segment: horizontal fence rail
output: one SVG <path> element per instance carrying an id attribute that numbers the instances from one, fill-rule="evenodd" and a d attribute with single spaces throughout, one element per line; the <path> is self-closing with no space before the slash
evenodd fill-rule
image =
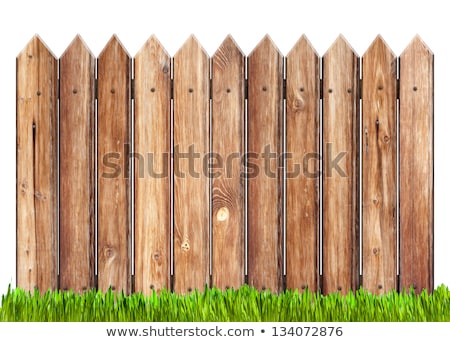
<path id="1" fill-rule="evenodd" d="M 149 294 L 165 288 L 182 294 L 209 286 L 234 289 L 246 283 L 260 290 L 279 292 L 288 289 L 346 293 L 361 287 L 378 294 L 405 289 L 433 291 L 433 204 L 433 119 L 434 55 L 417 35 L 398 58 L 379 35 L 361 58 L 341 35 L 321 58 L 303 35 L 285 58 L 267 35 L 247 57 L 229 35 L 211 58 L 192 35 L 172 58 L 153 35 L 133 59 L 114 35 L 96 59 L 78 35 L 60 58 L 56 58 L 37 35 L 33 38 L 17 58 L 17 286 L 27 290 L 70 289 L 78 293 L 92 288 Z"/>

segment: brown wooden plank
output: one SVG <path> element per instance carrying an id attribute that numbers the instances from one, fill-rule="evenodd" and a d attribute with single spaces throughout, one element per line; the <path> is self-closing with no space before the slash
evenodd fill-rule
<path id="1" fill-rule="evenodd" d="M 17 176 L 17 286 L 29 291 L 36 288 L 43 292 L 57 287 L 57 178 L 57 88 L 58 67 L 56 59 L 39 37 L 35 36 L 17 57 Z"/>
<path id="2" fill-rule="evenodd" d="M 318 260 L 319 246 L 319 130 L 320 73 L 318 55 L 306 37 L 303 35 L 286 57 L 286 151 L 287 155 L 286 160 L 286 287 L 301 290 L 307 288 L 311 291 L 317 291 L 319 287 L 319 264 Z"/>
<path id="3" fill-rule="evenodd" d="M 283 57 L 270 38 L 266 36 L 251 53 L 248 58 L 248 162 L 247 166 L 248 192 L 248 283 L 260 290 L 265 289 L 277 292 L 282 291 L 282 268 L 283 264 L 282 243 L 282 173 L 279 157 L 282 151 L 283 117 Z"/>
<path id="4" fill-rule="evenodd" d="M 195 37 L 191 36 L 175 55 L 174 60 L 174 171 L 174 290 L 180 293 L 188 292 L 196 288 L 202 290 L 209 280 L 209 180 L 203 171 L 203 158 L 209 151 L 209 127 L 210 123 L 209 112 L 209 58 Z"/>
<path id="5" fill-rule="evenodd" d="M 65 290 L 71 289 L 77 293 L 95 287 L 95 255 L 94 186 L 95 182 L 94 147 L 95 101 L 95 58 L 78 35 L 60 58 L 60 288 Z"/>
<path id="6" fill-rule="evenodd" d="M 152 36 L 135 57 L 135 124 L 134 128 L 135 136 L 135 172 L 135 291 L 150 295 L 153 290 L 170 289 L 170 178 L 169 174 L 170 166 L 170 72 L 171 62 L 170 57 L 156 38 Z"/>
<path id="7" fill-rule="evenodd" d="M 243 178 L 241 178 L 241 161 L 244 151 L 244 82 L 245 72 L 244 55 L 230 35 L 228 36 L 213 56 L 212 61 L 212 87 L 213 91 L 212 102 L 212 150 L 214 154 L 211 161 L 215 168 L 211 170 L 212 186 L 212 227 L 213 231 L 212 264 L 212 281 L 214 286 L 224 289 L 228 287 L 239 288 L 245 282 L 244 207 L 244 197 Z"/>
<path id="8" fill-rule="evenodd" d="M 98 60 L 98 203 L 98 286 L 100 290 L 105 291 L 109 288 L 118 291 L 130 292 L 131 268 L 130 216 L 129 171 L 129 163 L 128 152 L 130 140 L 131 66 L 130 57 L 116 36 L 113 36 L 101 53 Z"/>
<path id="9" fill-rule="evenodd" d="M 362 160 L 362 212 L 363 222 L 362 227 L 363 247 L 363 286 L 368 291 L 379 294 L 397 289 L 397 232 L 396 141 L 396 98 L 397 58 L 379 35 L 366 52 L 362 58 Z"/>
<path id="10" fill-rule="evenodd" d="M 408 289 L 412 286 L 419 291 L 426 289 L 432 292 L 434 285 L 433 255 L 434 223 L 434 181 L 433 177 L 434 169 L 433 161 L 434 155 L 434 148 L 433 144 L 434 134 L 433 124 L 434 116 L 434 85 L 433 81 L 434 73 L 434 55 L 425 44 L 417 35 L 400 56 L 400 147 L 400 274 L 400 287 Z"/>
<path id="11" fill-rule="evenodd" d="M 344 37 L 340 36 L 329 49 L 323 57 L 323 205 L 323 287 L 324 293 L 340 291 L 346 293 L 350 290 L 355 290 L 359 285 L 359 234 L 358 213 L 359 191 L 358 185 L 359 171 L 359 99 L 358 95 L 359 65 L 359 59 Z"/>

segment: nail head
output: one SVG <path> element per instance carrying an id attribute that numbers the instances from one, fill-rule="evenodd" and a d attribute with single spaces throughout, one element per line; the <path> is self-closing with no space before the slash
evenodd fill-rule
<path id="1" fill-rule="evenodd" d="M 41 96 L 41 94 L 42 94 L 40 90 L 37 91 L 37 96 Z"/>
<path id="2" fill-rule="evenodd" d="M 334 91 L 331 89 L 332 88 L 328 89 L 328 93 L 332 93 Z"/>
<path id="3" fill-rule="evenodd" d="M 189 93 L 193 93 L 194 89 L 193 91 L 193 88 L 189 88 Z"/>
<path id="4" fill-rule="evenodd" d="M 77 89 L 73 89 L 73 94 L 77 94 L 78 92 L 78 90 Z"/>
<path id="5" fill-rule="evenodd" d="M 114 94 L 115 94 L 115 89 L 113 89 L 115 88 L 111 89 L 111 93 Z"/>
<path id="6" fill-rule="evenodd" d="M 416 87 L 415 85 L 413 88 L 413 91 L 417 91 L 418 89 L 417 85 Z"/>
<path id="7" fill-rule="evenodd" d="M 267 91 L 267 87 L 265 86 L 263 86 L 262 90 L 265 91 Z"/>
<path id="8" fill-rule="evenodd" d="M 151 92 L 155 93 L 154 92 L 157 90 L 155 88 L 151 88 Z"/>

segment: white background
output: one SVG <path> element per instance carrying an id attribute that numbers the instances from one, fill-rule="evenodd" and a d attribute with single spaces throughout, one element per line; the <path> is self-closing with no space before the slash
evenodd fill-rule
<path id="1" fill-rule="evenodd" d="M 435 54 L 435 285 L 450 284 L 450 231 L 448 227 L 448 196 L 450 192 L 447 148 L 448 143 L 450 114 L 448 98 L 450 93 L 450 45 L 448 41 L 449 24 L 448 11 L 444 8 L 446 1 L 407 1 L 382 0 L 374 1 L 336 1 L 330 0 L 310 1 L 247 1 L 239 0 L 213 1 L 183 0 L 135 1 L 130 0 L 86 1 L 15 0 L 0 2 L 0 112 L 1 116 L 0 133 L 0 149 L 2 161 L 0 167 L 0 292 L 4 294 L 9 283 L 15 285 L 15 190 L 15 58 L 35 34 L 39 34 L 58 58 L 78 32 L 97 57 L 113 33 L 117 34 L 131 56 L 135 55 L 151 34 L 155 34 L 172 56 L 191 33 L 195 34 L 210 56 L 213 54 L 227 34 L 231 33 L 245 54 L 249 54 L 267 32 L 285 56 L 304 32 L 322 56 L 340 33 L 344 35 L 359 55 L 363 55 L 377 34 L 381 34 L 398 56 L 418 32 Z"/>

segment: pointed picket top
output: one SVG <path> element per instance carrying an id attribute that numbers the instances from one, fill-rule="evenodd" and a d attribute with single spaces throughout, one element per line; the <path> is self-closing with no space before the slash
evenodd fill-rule
<path id="1" fill-rule="evenodd" d="M 144 58 L 146 58 L 142 56 L 149 54 L 154 54 L 158 56 L 163 56 L 166 58 L 170 58 L 170 56 L 167 51 L 161 43 L 154 34 L 150 36 L 150 37 L 144 44 L 135 56 L 135 59 Z"/>
<path id="2" fill-rule="evenodd" d="M 423 55 L 434 56 L 433 52 L 431 50 L 422 39 L 419 35 L 416 35 L 404 50 L 400 56 L 400 58 L 404 57 L 412 53 L 419 53 Z"/>
<path id="3" fill-rule="evenodd" d="M 216 56 L 219 51 L 219 50 L 224 49 L 229 50 L 227 49 L 232 49 L 237 51 L 240 55 L 244 56 L 244 54 L 239 46 L 236 42 L 231 34 L 227 35 L 216 51 L 213 56 Z"/>
<path id="4" fill-rule="evenodd" d="M 114 34 L 110 40 L 108 42 L 101 52 L 98 58 L 99 59 L 104 58 L 102 57 L 111 53 L 118 53 L 124 55 L 128 58 L 130 58 L 130 56 L 126 49 L 118 38 L 116 34 Z"/>
<path id="5" fill-rule="evenodd" d="M 181 47 L 176 53 L 174 56 L 175 59 L 181 55 L 188 54 L 190 54 L 189 55 L 195 51 L 206 58 L 209 58 L 209 56 L 205 49 L 203 47 L 195 36 L 195 35 L 191 34 L 189 37 Z"/>
<path id="6" fill-rule="evenodd" d="M 377 36 L 366 51 L 365 52 L 363 56 L 363 58 L 364 58 L 370 55 L 380 54 L 390 56 L 394 59 L 396 57 L 394 53 L 382 37 L 381 35 L 377 35 Z"/>
<path id="7" fill-rule="evenodd" d="M 218 59 L 216 58 L 224 59 L 225 65 L 227 61 L 226 59 L 228 55 L 227 52 L 234 52 L 233 55 L 236 53 L 237 54 L 243 57 L 244 57 L 244 54 L 234 39 L 231 35 L 227 35 L 227 36 L 219 47 L 216 51 L 212 57 Z"/>
<path id="8" fill-rule="evenodd" d="M 252 51 L 249 55 L 249 59 L 250 58 L 256 53 L 260 51 L 274 51 L 276 55 L 277 54 L 281 56 L 282 55 L 280 51 L 276 45 L 268 34 L 267 33 L 264 37 L 257 45 Z"/>
<path id="9" fill-rule="evenodd" d="M 308 52 L 313 54 L 314 56 L 318 58 L 319 56 L 317 52 L 311 43 L 308 39 L 304 33 L 300 38 L 295 44 L 289 52 L 286 57 L 289 58 L 294 58 L 298 56 L 303 53 Z"/>
<path id="10" fill-rule="evenodd" d="M 79 34 L 76 35 L 76 36 L 69 45 L 63 53 L 60 58 L 60 59 L 64 59 L 67 55 L 79 53 L 85 53 L 94 58 L 93 54 L 87 45 Z"/>
<path id="11" fill-rule="evenodd" d="M 40 51 L 46 51 L 48 55 L 54 59 L 56 59 L 56 57 L 52 51 L 50 49 L 40 37 L 40 36 L 36 34 L 27 44 L 23 50 L 18 54 L 17 59 L 19 59 L 24 56 L 31 59 L 35 53 L 40 53 Z"/>
<path id="12" fill-rule="evenodd" d="M 323 56 L 325 58 L 329 55 L 333 54 L 336 51 L 343 51 L 347 50 L 356 57 L 359 57 L 355 50 L 353 48 L 345 38 L 342 34 L 340 34 Z"/>

